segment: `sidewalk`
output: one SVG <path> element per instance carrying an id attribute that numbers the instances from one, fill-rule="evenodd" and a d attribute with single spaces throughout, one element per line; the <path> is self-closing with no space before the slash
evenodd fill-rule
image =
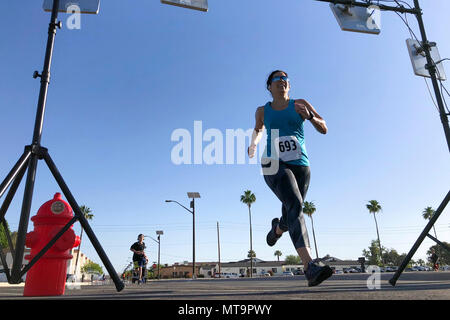
<path id="1" fill-rule="evenodd" d="M 26 284 L 24 282 L 19 284 L 10 284 L 7 282 L 0 282 L 0 288 L 5 287 L 22 287 Z"/>
<path id="2" fill-rule="evenodd" d="M 94 281 L 93 283 L 89 282 L 68 282 L 67 281 L 66 286 L 80 286 L 95 285 L 99 286 L 98 282 L 96 282 Z M 25 282 L 23 282 L 19 284 L 10 284 L 7 282 L 0 282 L 0 288 L 4 287 L 8 287 L 12 288 L 17 287 L 23 287 L 25 284 Z"/>

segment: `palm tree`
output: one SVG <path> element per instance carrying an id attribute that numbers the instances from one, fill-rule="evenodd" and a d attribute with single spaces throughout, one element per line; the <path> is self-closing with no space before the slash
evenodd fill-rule
<path id="1" fill-rule="evenodd" d="M 382 210 L 382 208 L 378 201 L 374 200 L 370 200 L 366 207 L 369 211 L 369 213 L 373 213 L 374 218 L 376 226 L 377 235 L 380 252 L 380 261 L 384 261 L 382 259 L 382 249 L 379 235 L 378 226 L 375 214 Z"/>
<path id="2" fill-rule="evenodd" d="M 246 190 L 243 195 L 241 195 L 240 201 L 247 205 L 248 207 L 249 212 L 250 230 L 250 252 L 253 252 L 252 243 L 252 232 L 251 213 L 251 205 L 256 201 L 256 197 L 255 196 L 250 190 Z M 251 268 L 250 277 L 252 277 L 253 271 L 253 258 L 250 259 L 251 264 Z"/>
<path id="3" fill-rule="evenodd" d="M 91 214 L 92 210 L 88 207 L 84 205 L 83 204 L 80 208 L 81 211 L 84 216 L 87 220 L 92 220 L 94 216 L 95 215 Z M 82 240 L 83 233 L 83 229 L 81 226 L 80 239 L 80 243 L 78 247 L 77 257 L 76 259 L 74 271 L 75 276 L 76 278 L 77 271 L 77 267 L 80 253 L 80 249 Z"/>
<path id="4" fill-rule="evenodd" d="M 304 204 L 303 212 L 311 218 L 313 235 L 314 242 L 316 254 L 316 258 L 318 259 L 319 258 L 315 235 L 314 226 L 312 215 L 315 213 L 316 209 L 314 203 L 312 202 L 305 201 Z"/>
<path id="5" fill-rule="evenodd" d="M 281 255 L 282 257 L 282 252 L 280 250 L 276 250 L 274 254 L 276 257 L 277 255 L 278 263 Z"/>
<path id="6" fill-rule="evenodd" d="M 430 207 L 426 207 L 422 213 L 423 218 L 427 220 L 431 220 L 433 217 L 435 213 L 435 210 Z M 433 226 L 434 234 L 435 234 L 435 238 L 437 238 L 437 235 L 434 224 Z M 439 246 L 437 252 L 440 257 L 442 254 Z"/>
<path id="7" fill-rule="evenodd" d="M 423 218 L 427 220 L 431 220 L 435 213 L 435 210 L 430 207 L 426 207 L 422 213 Z M 433 224 L 434 235 L 435 233 L 435 238 L 437 238 L 436 229 L 435 231 L 435 227 Z"/>
<path id="8" fill-rule="evenodd" d="M 13 244 L 14 247 L 17 246 L 15 245 L 17 241 L 18 233 L 17 231 L 13 231 L 11 234 L 11 240 Z"/>

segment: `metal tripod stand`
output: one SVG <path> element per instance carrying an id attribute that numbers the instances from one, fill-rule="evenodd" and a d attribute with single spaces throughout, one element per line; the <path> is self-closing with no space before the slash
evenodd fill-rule
<path id="1" fill-rule="evenodd" d="M 375 4 L 381 11 L 391 11 L 399 13 L 406 13 L 415 15 L 418 23 L 422 39 L 421 46 L 426 56 L 427 63 L 426 67 L 429 71 L 439 110 L 441 120 L 445 134 L 449 152 L 450 150 L 450 129 L 448 119 L 449 114 L 445 112 L 443 100 L 439 86 L 437 76 L 438 71 L 436 65 L 431 56 L 431 44 L 427 38 L 422 17 L 422 9 L 420 8 L 418 0 L 414 0 L 414 8 L 406 8 L 402 6 L 396 1 L 399 6 L 395 7 L 390 6 L 371 1 L 359 2 L 355 0 L 315 0 L 318 1 L 351 6 L 363 7 L 367 8 Z M 403 261 L 397 272 L 394 275 L 389 281 L 394 287 L 398 279 L 425 238 L 428 237 L 434 241 L 443 248 L 450 252 L 450 248 L 429 234 L 431 229 L 449 202 L 450 198 L 450 190 L 444 199 L 415 243 L 412 248 Z"/>
<path id="2" fill-rule="evenodd" d="M 443 100 L 439 87 L 437 79 L 437 67 L 431 56 L 431 46 L 427 38 L 422 17 L 422 12 L 418 0 L 414 0 L 415 13 L 418 23 L 422 39 L 422 46 L 425 52 L 427 61 L 427 69 L 429 70 L 440 114 L 441 121 L 443 126 L 449 151 L 450 151 L 450 131 L 448 119 L 449 114 L 445 112 Z M 450 251 L 450 248 L 429 234 L 431 229 L 449 202 L 450 198 L 450 190 L 424 229 L 403 261 L 401 265 L 394 275 L 389 281 L 393 287 L 396 283 L 401 274 L 404 270 L 423 241 L 427 236 L 447 251 Z"/>
<path id="3" fill-rule="evenodd" d="M 33 78 L 41 77 L 41 83 L 32 144 L 25 147 L 25 151 L 4 180 L 0 185 L 0 198 L 9 190 L 0 209 L 0 221 L 5 228 L 8 242 L 13 259 L 12 269 L 10 271 L 2 248 L 0 246 L 0 258 L 9 283 L 16 284 L 22 282 L 22 277 L 56 242 L 75 222 L 79 221 L 85 231 L 116 287 L 117 291 L 121 291 L 125 286 L 114 269 L 102 247 L 81 211 L 77 203 L 49 154 L 47 149 L 41 146 L 41 140 L 48 89 L 50 78 L 50 70 L 55 39 L 57 29 L 62 27 L 62 23 L 57 21 L 60 0 L 54 0 L 53 4 L 44 64 L 42 75 L 35 71 Z M 73 210 L 75 215 L 37 255 L 22 269 L 22 263 L 24 254 L 26 237 L 32 201 L 36 173 L 38 160 L 44 160 Z M 6 224 L 5 215 L 26 171 L 27 175 L 18 230 L 18 235 L 15 248 L 14 247 Z"/>

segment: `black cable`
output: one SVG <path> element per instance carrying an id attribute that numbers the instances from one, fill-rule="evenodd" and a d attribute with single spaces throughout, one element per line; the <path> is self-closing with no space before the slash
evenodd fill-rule
<path id="1" fill-rule="evenodd" d="M 435 101 L 431 91 L 429 87 L 428 83 L 425 77 L 423 78 L 425 82 L 429 93 L 433 103 L 435 106 L 439 114 L 439 110 L 438 106 Z"/>
<path id="2" fill-rule="evenodd" d="M 441 93 L 443 90 L 444 89 L 447 94 L 448 95 L 450 96 L 449 92 L 447 90 L 444 85 L 443 85 L 441 80 L 439 80 L 441 88 Z M 447 116 L 448 114 L 449 116 L 450 112 L 447 105 L 444 94 L 443 96 L 442 96 L 445 107 L 447 111 Z"/>
<path id="3" fill-rule="evenodd" d="M 392 3 L 393 2 L 397 3 L 398 7 L 400 8 L 404 8 L 399 2 L 406 4 L 410 9 L 413 9 L 413 7 L 408 3 L 404 1 L 400 0 L 378 0 L 378 4 L 380 2 L 388 2 Z"/>
<path id="4" fill-rule="evenodd" d="M 441 79 L 440 81 L 441 85 L 442 85 L 445 90 L 445 91 L 447 94 L 447 96 L 448 94 L 450 98 L 450 94 L 445 87 L 446 86 L 443 86 Z"/>

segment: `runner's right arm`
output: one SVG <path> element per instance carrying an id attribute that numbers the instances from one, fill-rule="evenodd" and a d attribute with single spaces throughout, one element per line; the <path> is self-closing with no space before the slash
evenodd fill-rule
<path id="1" fill-rule="evenodd" d="M 255 154 L 257 145 L 260 141 L 262 137 L 264 126 L 264 107 L 258 107 L 255 114 L 255 119 L 256 121 L 254 131 L 253 131 L 250 145 L 248 149 L 248 152 L 249 158 L 253 158 Z"/>

